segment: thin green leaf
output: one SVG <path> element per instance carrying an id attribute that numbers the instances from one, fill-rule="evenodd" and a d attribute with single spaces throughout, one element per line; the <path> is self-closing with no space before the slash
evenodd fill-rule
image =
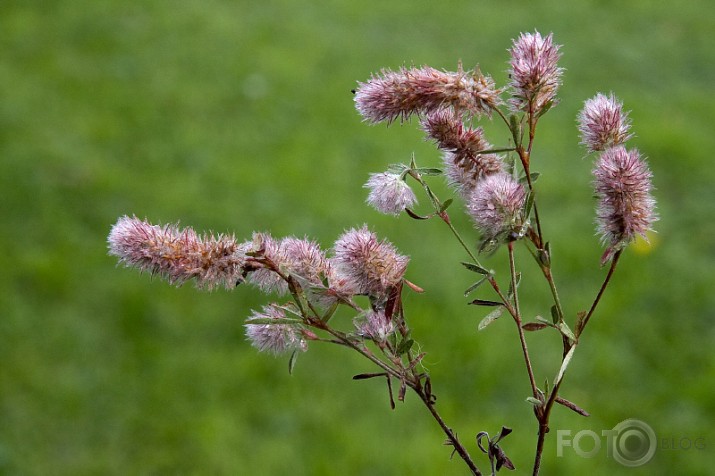
<path id="1" fill-rule="evenodd" d="M 422 175 L 435 176 L 444 174 L 442 173 L 444 172 L 440 169 L 434 168 L 412 168 L 413 171 Z"/>
<path id="2" fill-rule="evenodd" d="M 538 172 L 533 172 L 529 174 L 532 184 L 537 181 L 541 174 Z"/>
<path id="3" fill-rule="evenodd" d="M 571 343 L 575 342 L 577 340 L 576 339 L 573 333 L 567 324 L 563 321 L 561 321 L 558 325 L 558 327 L 561 333 L 569 339 Z"/>
<path id="4" fill-rule="evenodd" d="M 490 324 L 496 320 L 502 315 L 504 311 L 504 306 L 497 308 L 486 316 L 481 320 L 478 326 L 478 330 L 480 331 L 487 327 Z"/>
<path id="5" fill-rule="evenodd" d="M 453 199 L 451 198 L 444 201 L 441 206 L 439 212 L 441 213 L 445 211 L 453 202 Z"/>
<path id="6" fill-rule="evenodd" d="M 530 217 L 529 216 L 533 207 L 535 195 L 533 193 L 529 193 L 527 199 L 525 207 L 525 212 L 524 212 L 526 217 Z"/>
<path id="7" fill-rule="evenodd" d="M 291 355 L 288 364 L 288 371 L 291 376 L 295 367 L 298 355 L 298 350 L 294 350 Z"/>
<path id="8" fill-rule="evenodd" d="M 292 318 L 284 317 L 282 318 L 259 318 L 247 319 L 246 322 L 247 325 L 296 325 L 304 323 L 302 320 Z"/>
<path id="9" fill-rule="evenodd" d="M 398 347 L 397 350 L 397 355 L 401 355 L 405 354 L 410 350 L 414 343 L 414 339 L 407 339 L 403 341 L 402 341 Z"/>
<path id="10" fill-rule="evenodd" d="M 466 297 L 484 283 L 487 279 L 487 277 L 485 276 L 475 283 L 470 286 L 464 293 L 465 298 Z"/>
<path id="11" fill-rule="evenodd" d="M 553 385 L 555 389 L 558 386 L 563 377 L 565 372 L 576 349 L 576 345 L 573 345 L 569 351 L 564 358 L 563 362 L 555 379 Z"/>
<path id="12" fill-rule="evenodd" d="M 537 315 L 535 318 L 535 320 L 540 322 L 546 324 L 547 326 L 554 327 L 554 324 L 543 317 L 544 316 Z"/>
<path id="13" fill-rule="evenodd" d="M 559 317 L 558 309 L 556 305 L 553 305 L 550 310 L 552 318 L 552 320 L 554 324 L 558 324 L 560 320 L 560 315 Z"/>
<path id="14" fill-rule="evenodd" d="M 467 262 L 461 262 L 462 265 L 469 270 L 486 276 L 490 276 L 492 273 L 488 270 L 476 264 L 471 263 Z"/>
<path id="15" fill-rule="evenodd" d="M 530 396 L 526 398 L 526 400 L 527 402 L 535 406 L 535 407 L 539 407 L 542 406 L 543 402 L 536 398 L 531 396 Z"/>

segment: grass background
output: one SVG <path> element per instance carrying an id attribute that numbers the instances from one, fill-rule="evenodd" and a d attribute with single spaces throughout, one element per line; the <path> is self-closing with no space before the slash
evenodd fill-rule
<path id="1" fill-rule="evenodd" d="M 25 1 L 5 1 L 0 8 L 0 290 L 0 473 L 16 475 L 141 474 L 465 474 L 465 467 L 442 446 L 443 434 L 412 395 L 390 412 L 384 387 L 376 382 L 352 382 L 351 375 L 372 370 L 367 362 L 341 349 L 313 344 L 289 377 L 285 360 L 257 354 L 244 339 L 242 324 L 250 310 L 269 300 L 249 288 L 206 294 L 187 286 L 179 289 L 117 267 L 106 253 L 106 234 L 119 215 L 128 214 L 249 237 L 253 230 L 314 237 L 327 248 L 345 228 L 366 223 L 413 258 L 407 275 L 427 292 L 406 297 L 413 333 L 425 350 L 440 409 L 486 471 L 488 463 L 470 441 L 478 431 L 496 432 L 502 424 L 516 430 L 502 445 L 522 475 L 531 467 L 536 428 L 526 397 L 529 391 L 513 327 L 506 319 L 477 334 L 481 310 L 468 308 L 461 294 L 473 278 L 457 264 L 463 255 L 440 223 L 385 218 L 363 205 L 366 175 L 415 154 L 419 164 L 438 164 L 438 155 L 412 125 L 368 128 L 354 111 L 350 89 L 379 68 L 413 64 L 453 69 L 460 58 L 467 67 L 478 63 L 504 85 L 509 41 L 522 31 L 554 32 L 566 69 L 560 104 L 542 120 L 532 166 L 543 173 L 538 185 L 545 232 L 553 242 L 556 277 L 570 316 L 589 305 L 604 274 L 597 264 L 601 251 L 594 234 L 589 160 L 578 145 L 574 119 L 584 99 L 613 90 L 632 112 L 636 145 L 651 161 L 661 218 L 651 246 L 629 249 L 570 369 L 563 393 L 593 413 L 588 420 L 557 407 L 552 428 L 602 432 L 628 417 L 647 421 L 659 436 L 659 448 L 649 465 L 626 469 L 601 452 L 593 458 L 556 457 L 555 431 L 547 440 L 543 474 L 712 474 L 715 409 L 713 299 L 715 169 L 712 165 L 715 55 L 712 43 L 715 15 L 711 2 L 601 1 L 466 1 L 434 2 L 325 0 L 321 2 L 265 1 Z M 527 272 L 521 290 L 526 314 L 548 314 L 548 292 L 523 253 L 518 256 Z M 556 374 L 556 338 L 545 333 L 529 336 L 539 381 Z M 706 449 L 667 449 L 682 438 L 704 438 Z M 497 145 L 507 138 L 497 122 L 485 125 Z M 459 229 L 472 232 L 457 203 L 451 211 Z M 488 263 L 500 270 L 504 255 L 498 254 Z"/>

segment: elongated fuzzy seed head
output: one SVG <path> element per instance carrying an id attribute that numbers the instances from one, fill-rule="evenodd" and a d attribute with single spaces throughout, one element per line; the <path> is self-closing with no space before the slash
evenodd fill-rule
<path id="1" fill-rule="evenodd" d="M 655 210 L 656 204 L 652 194 L 651 174 L 645 161 L 637 150 L 628 151 L 624 146 L 615 146 L 602 152 L 593 172 L 595 193 L 598 199 L 596 223 L 598 232 L 607 248 L 604 258 L 604 262 L 608 260 L 614 252 L 631 242 L 639 235 L 645 238 L 647 233 L 658 218 Z"/>
<path id="2" fill-rule="evenodd" d="M 622 105 L 613 94 L 606 96 L 600 93 L 586 101 L 578 117 L 579 129 L 581 136 L 581 143 L 586 146 L 589 152 L 600 151 L 623 143 L 631 137 L 630 131 L 630 123 L 627 114 L 623 112 Z"/>
<path id="3" fill-rule="evenodd" d="M 528 112 L 531 107 L 533 113 L 538 113 L 556 103 L 556 95 L 561 82 L 562 68 L 558 68 L 559 52 L 560 46 L 553 43 L 552 33 L 543 38 L 539 32 L 532 33 L 522 33 L 519 38 L 513 41 L 513 46 L 510 51 L 511 55 L 509 74 L 511 79 L 510 84 L 513 97 L 509 102 L 513 110 Z"/>
<path id="4" fill-rule="evenodd" d="M 206 235 L 200 236 L 191 228 L 180 229 L 174 225 L 157 226 L 137 218 L 125 216 L 119 219 L 112 228 L 108 238 L 109 253 L 118 257 L 121 263 L 162 277 L 172 284 L 180 285 L 189 280 L 194 279 L 197 287 L 211 290 L 220 285 L 230 290 L 243 280 L 243 273 L 248 249 L 246 245 L 238 244 L 232 236 L 218 235 Z"/>
<path id="5" fill-rule="evenodd" d="M 473 192 L 467 205 L 467 210 L 477 227 L 484 233 L 485 237 L 494 238 L 504 233 L 515 232 L 520 232 L 525 220 L 523 213 L 523 208 L 525 204 L 526 192 L 523 186 L 515 181 L 510 175 L 504 173 L 489 176 L 479 182 Z"/>

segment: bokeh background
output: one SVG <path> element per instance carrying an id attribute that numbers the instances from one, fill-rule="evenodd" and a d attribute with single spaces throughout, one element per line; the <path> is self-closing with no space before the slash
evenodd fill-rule
<path id="1" fill-rule="evenodd" d="M 439 408 L 484 470 L 489 466 L 472 441 L 481 429 L 494 434 L 503 424 L 516 430 L 502 445 L 523 475 L 531 468 L 537 426 L 525 398 L 530 393 L 513 324 L 504 319 L 477 333 L 483 310 L 468 307 L 462 293 L 474 277 L 457 263 L 465 256 L 440 222 L 383 217 L 364 205 L 366 176 L 415 155 L 419 165 L 438 165 L 440 156 L 412 125 L 368 127 L 355 112 L 350 89 L 382 67 L 425 64 L 453 70 L 460 58 L 468 68 L 476 64 L 504 85 L 510 41 L 522 31 L 553 32 L 562 49 L 565 72 L 560 104 L 541 120 L 534 157 L 544 229 L 553 246 L 556 277 L 570 318 L 590 304 L 605 272 L 597 266 L 601 250 L 593 231 L 592 162 L 578 145 L 575 118 L 585 98 L 613 90 L 631 111 L 636 137 L 630 142 L 650 158 L 661 218 L 650 244 L 630 248 L 569 370 L 562 394 L 593 413 L 587 420 L 559 406 L 553 414 L 553 429 L 603 431 L 630 417 L 651 424 L 660 439 L 654 459 L 642 468 L 624 468 L 601 452 L 586 460 L 568 450 L 558 459 L 554 431 L 547 440 L 543 474 L 712 474 L 715 410 L 714 309 L 715 221 L 713 112 L 715 108 L 715 10 L 711 1 L 470 1 L 430 2 L 367 0 L 163 1 L 129 2 L 115 0 L 5 1 L 0 5 L 0 381 L 0 473 L 11 475 L 154 474 L 359 475 L 466 474 L 461 460 L 451 460 L 438 427 L 413 395 L 391 412 L 382 382 L 350 380 L 352 375 L 372 370 L 368 362 L 339 348 L 315 344 L 299 360 L 294 375 L 288 376 L 286 359 L 257 354 L 245 340 L 242 325 L 250 310 L 272 300 L 248 288 L 204 294 L 187 285 L 178 289 L 117 265 L 105 252 L 109 227 L 124 213 L 248 238 L 253 230 L 313 237 L 327 248 L 345 228 L 366 223 L 413 258 L 407 277 L 427 290 L 423 295 L 407 294 L 407 311 L 415 337 L 426 351 Z M 517 256 L 526 274 L 520 290 L 526 315 L 548 315 L 548 290 L 523 251 Z M 559 339 L 545 331 L 529 337 L 539 382 L 556 375 Z M 451 210 L 456 225 L 474 243 L 476 238 L 457 201 Z M 503 145 L 507 137 L 499 122 L 485 123 L 491 142 Z M 505 255 L 498 253 L 486 262 L 500 272 Z M 445 197 L 450 192 L 437 180 L 434 188 Z M 700 437 L 705 449 L 689 448 Z"/>

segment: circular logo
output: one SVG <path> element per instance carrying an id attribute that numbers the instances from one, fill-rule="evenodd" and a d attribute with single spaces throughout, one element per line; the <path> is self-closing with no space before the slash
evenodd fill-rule
<path id="1" fill-rule="evenodd" d="M 613 429 L 615 433 L 612 446 L 614 460 L 625 466 L 632 467 L 641 466 L 651 460 L 655 453 L 657 445 L 657 439 L 654 431 L 649 425 L 642 421 L 634 419 L 627 419 L 616 425 Z"/>

